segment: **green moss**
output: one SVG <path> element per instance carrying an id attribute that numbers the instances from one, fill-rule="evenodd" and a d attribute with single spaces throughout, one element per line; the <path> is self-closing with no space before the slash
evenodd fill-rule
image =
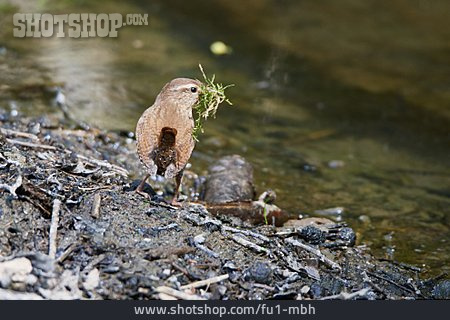
<path id="1" fill-rule="evenodd" d="M 219 106 L 222 102 L 225 102 L 232 106 L 232 104 L 225 94 L 225 90 L 230 87 L 235 85 L 234 84 L 226 85 L 219 83 L 215 83 L 215 74 L 210 78 L 207 77 L 201 64 L 198 64 L 203 77 L 202 85 L 198 103 L 194 106 L 195 114 L 195 126 L 193 132 L 193 136 L 196 141 L 199 141 L 198 138 L 199 133 L 203 133 L 203 121 L 207 120 L 210 116 L 211 117 L 215 118 L 217 110 Z"/>

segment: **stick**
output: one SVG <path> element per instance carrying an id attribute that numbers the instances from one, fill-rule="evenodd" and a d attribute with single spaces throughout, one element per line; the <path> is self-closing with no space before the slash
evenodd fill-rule
<path id="1" fill-rule="evenodd" d="M 128 170 L 119 166 L 110 163 L 106 161 L 96 159 L 87 157 L 82 155 L 76 154 L 77 158 L 91 163 L 101 167 L 105 167 L 111 170 L 116 172 L 125 177 L 129 176 L 128 175 Z M 32 148 L 38 148 L 50 150 L 57 150 L 57 148 L 53 146 L 42 144 L 33 143 L 17 140 L 5 138 L 8 143 L 24 146 Z M 70 153 L 73 151 L 68 150 L 64 150 L 65 153 Z"/>
<path id="2" fill-rule="evenodd" d="M 319 300 L 332 300 L 337 299 L 346 300 L 350 300 L 354 298 L 359 296 L 364 297 L 370 290 L 370 288 L 364 288 L 360 290 L 352 293 L 350 293 L 342 292 L 336 295 L 328 296 L 322 298 Z"/>
<path id="3" fill-rule="evenodd" d="M 65 262 L 64 261 L 73 251 L 77 246 L 77 243 L 71 243 L 68 248 L 58 257 L 56 261 L 59 263 Z"/>
<path id="4" fill-rule="evenodd" d="M 234 241 L 243 246 L 254 250 L 258 252 L 270 253 L 268 249 L 260 246 L 249 241 L 245 239 L 234 234 L 231 237 Z"/>
<path id="5" fill-rule="evenodd" d="M 125 177 L 127 177 L 129 173 L 126 169 L 103 160 L 99 160 L 94 158 L 90 158 L 76 153 L 76 157 L 80 159 L 91 163 L 101 167 L 104 167 L 116 172 Z M 70 153 L 73 151 L 67 150 L 65 150 L 66 153 Z"/>
<path id="6" fill-rule="evenodd" d="M 288 238 L 284 240 L 293 245 L 301 248 L 315 255 L 323 262 L 331 267 L 335 269 L 341 270 L 342 268 L 335 262 L 331 260 L 324 255 L 318 250 L 292 238 Z"/>
<path id="7" fill-rule="evenodd" d="M 53 203 L 52 215 L 51 219 L 51 223 L 49 235 L 49 250 L 48 254 L 51 259 L 55 259 L 56 255 L 57 245 L 56 241 L 57 235 L 57 231 L 59 220 L 59 214 L 61 202 L 59 199 L 55 199 Z"/>
<path id="8" fill-rule="evenodd" d="M 367 274 L 374 277 L 387 282 L 403 290 L 413 294 L 417 294 L 414 290 L 406 287 L 393 281 L 389 279 L 374 273 L 367 271 Z"/>
<path id="9" fill-rule="evenodd" d="M 377 259 L 380 261 L 388 262 L 403 268 L 418 272 L 422 272 L 422 269 L 418 267 L 404 263 L 389 259 L 381 258 Z"/>
<path id="10" fill-rule="evenodd" d="M 156 202 L 152 200 L 146 200 L 153 206 L 157 206 L 173 210 L 179 210 L 180 208 L 172 206 L 168 204 L 161 202 Z"/>
<path id="11" fill-rule="evenodd" d="M 27 142 L 13 139 L 10 139 L 6 138 L 6 141 L 11 144 L 14 144 L 32 148 L 38 148 L 50 150 L 56 150 L 57 148 L 53 146 L 41 144 Z"/>
<path id="12" fill-rule="evenodd" d="M 91 215 L 93 218 L 98 219 L 100 216 L 100 211 L 101 197 L 99 193 L 96 193 L 94 196 L 94 198 L 92 208 Z"/>
<path id="13" fill-rule="evenodd" d="M 229 276 L 228 274 L 224 274 L 224 275 L 217 276 L 204 280 L 194 282 L 180 287 L 181 290 L 196 288 L 201 287 L 206 285 L 209 286 L 210 284 L 219 282 L 225 280 L 229 278 Z"/>
<path id="14" fill-rule="evenodd" d="M 238 229 L 224 225 L 222 225 L 222 230 L 229 231 L 237 233 L 241 233 L 245 235 L 254 237 L 261 240 L 265 242 L 270 242 L 270 239 L 267 237 L 258 233 L 248 230 L 244 230 Z"/>
<path id="15" fill-rule="evenodd" d="M 28 138 L 32 140 L 37 141 L 39 140 L 37 136 L 36 135 L 24 132 L 21 132 L 9 129 L 4 128 L 0 128 L 0 133 L 6 136 L 15 136 L 24 138 Z"/>
<path id="16" fill-rule="evenodd" d="M 166 286 L 161 286 L 156 288 L 155 289 L 156 292 L 175 297 L 179 299 L 186 300 L 206 300 L 206 299 L 197 295 L 191 294 L 186 293 Z"/>

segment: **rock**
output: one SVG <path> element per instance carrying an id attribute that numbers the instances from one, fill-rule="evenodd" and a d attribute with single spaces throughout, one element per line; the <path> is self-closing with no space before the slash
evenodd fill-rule
<path id="1" fill-rule="evenodd" d="M 83 281 L 83 286 L 87 291 L 91 291 L 96 288 L 99 284 L 100 283 L 100 279 L 99 275 L 100 273 L 98 269 L 96 268 L 94 268 L 88 273 L 84 282 Z"/>
<path id="2" fill-rule="evenodd" d="M 4 288 L 8 288 L 14 276 L 14 280 L 26 279 L 26 276 L 31 273 L 32 269 L 32 265 L 29 259 L 22 257 L 23 258 L 18 258 L 0 263 L 0 285 Z"/>
<path id="3" fill-rule="evenodd" d="M 326 232 L 323 231 L 316 227 L 312 225 L 309 225 L 299 230 L 298 231 L 299 235 L 306 241 L 312 244 L 318 244 L 323 243 L 326 239 Z"/>
<path id="4" fill-rule="evenodd" d="M 444 280 L 440 282 L 433 288 L 432 294 L 435 299 L 450 299 L 450 280 Z"/>
<path id="5" fill-rule="evenodd" d="M 248 271 L 250 280 L 252 280 L 256 282 L 261 283 L 267 284 L 271 282 L 272 275 L 272 271 L 269 265 L 266 263 L 258 261 L 259 262 L 256 262 L 250 267 Z"/>
<path id="6" fill-rule="evenodd" d="M 249 201 L 253 200 L 255 193 L 253 182 L 253 167 L 244 158 L 238 155 L 234 155 L 230 156 L 227 156 L 220 159 L 208 168 L 209 173 L 205 185 L 204 201 L 211 203 L 224 203 L 244 201 Z"/>
<path id="7" fill-rule="evenodd" d="M 353 246 L 355 243 L 356 239 L 356 235 L 353 229 L 348 227 L 345 227 L 341 229 L 338 234 L 338 239 L 342 241 L 347 245 L 349 246 Z"/>

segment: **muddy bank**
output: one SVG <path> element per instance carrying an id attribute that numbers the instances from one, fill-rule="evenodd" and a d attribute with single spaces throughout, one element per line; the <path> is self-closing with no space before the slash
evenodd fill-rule
<path id="1" fill-rule="evenodd" d="M 187 171 L 182 192 L 190 201 L 180 208 L 172 208 L 161 201 L 173 192 L 173 183 L 161 180 L 151 181 L 152 202 L 132 192 L 136 184 L 130 177 L 143 173 L 135 152 L 134 140 L 120 134 L 93 129 L 83 130 L 48 117 L 31 119 L 0 112 L 0 299 L 290 299 L 404 299 L 449 298 L 449 282 L 443 278 L 420 280 L 420 268 L 396 262 L 376 260 L 370 253 L 370 248 L 363 245 L 355 246 L 355 233 L 343 221 L 338 223 L 322 218 L 291 220 L 279 228 L 262 220 L 255 226 L 233 214 L 233 204 L 201 204 L 202 188 L 213 183 L 214 174 L 221 174 L 218 169 L 207 177 L 200 177 L 193 171 Z M 258 201 L 275 206 L 269 193 Z M 251 189 L 245 184 L 244 201 L 253 196 Z M 203 193 L 212 199 L 212 188 Z M 227 212 L 216 208 L 226 206 Z M 220 198 L 228 196 L 219 192 Z"/>

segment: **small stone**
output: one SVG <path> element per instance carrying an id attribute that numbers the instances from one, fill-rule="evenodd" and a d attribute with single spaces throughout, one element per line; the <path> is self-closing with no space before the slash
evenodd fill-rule
<path id="1" fill-rule="evenodd" d="M 144 294 L 148 294 L 149 292 L 149 290 L 150 289 L 146 288 L 139 287 L 137 291 L 138 291 L 138 293 Z"/>
<path id="2" fill-rule="evenodd" d="M 298 231 L 299 235 L 306 241 L 309 243 L 314 244 L 318 244 L 323 243 L 326 239 L 326 233 L 314 226 L 310 225 L 308 225 Z"/>
<path id="3" fill-rule="evenodd" d="M 334 169 L 341 168 L 345 166 L 345 162 L 341 160 L 332 160 L 328 162 L 328 167 Z"/>
<path id="4" fill-rule="evenodd" d="M 341 229 L 338 235 L 338 238 L 343 241 L 346 245 L 351 246 L 353 246 L 355 243 L 356 239 L 356 235 L 353 229 L 348 227 L 345 227 Z"/>
<path id="5" fill-rule="evenodd" d="M 313 298 L 316 299 L 321 297 L 323 293 L 323 289 L 321 285 L 317 283 L 313 283 L 310 288 L 311 293 Z"/>
<path id="6" fill-rule="evenodd" d="M 302 294 L 305 294 L 309 292 L 310 291 L 310 287 L 306 285 L 302 287 L 300 291 Z"/>
<path id="7" fill-rule="evenodd" d="M 97 287 L 99 285 L 100 281 L 99 275 L 100 273 L 98 269 L 96 268 L 95 268 L 91 270 L 86 277 L 86 279 L 83 284 L 83 286 L 87 291 L 91 291 Z"/>
<path id="8" fill-rule="evenodd" d="M 249 272 L 249 274 L 250 278 L 256 282 L 261 283 L 266 283 L 264 284 L 270 283 L 272 276 L 272 271 L 270 267 L 267 263 L 261 262 L 256 262 L 250 267 Z"/>
<path id="9" fill-rule="evenodd" d="M 32 265 L 30 260 L 26 258 L 22 257 L 23 258 L 18 258 L 0 263 L 0 285 L 5 288 L 9 286 L 14 276 L 19 280 L 22 279 L 21 276 L 25 276 L 31 273 L 32 269 Z"/>
<path id="10" fill-rule="evenodd" d="M 171 272 L 171 270 L 169 269 L 164 269 L 162 273 L 166 276 L 169 276 Z"/>

